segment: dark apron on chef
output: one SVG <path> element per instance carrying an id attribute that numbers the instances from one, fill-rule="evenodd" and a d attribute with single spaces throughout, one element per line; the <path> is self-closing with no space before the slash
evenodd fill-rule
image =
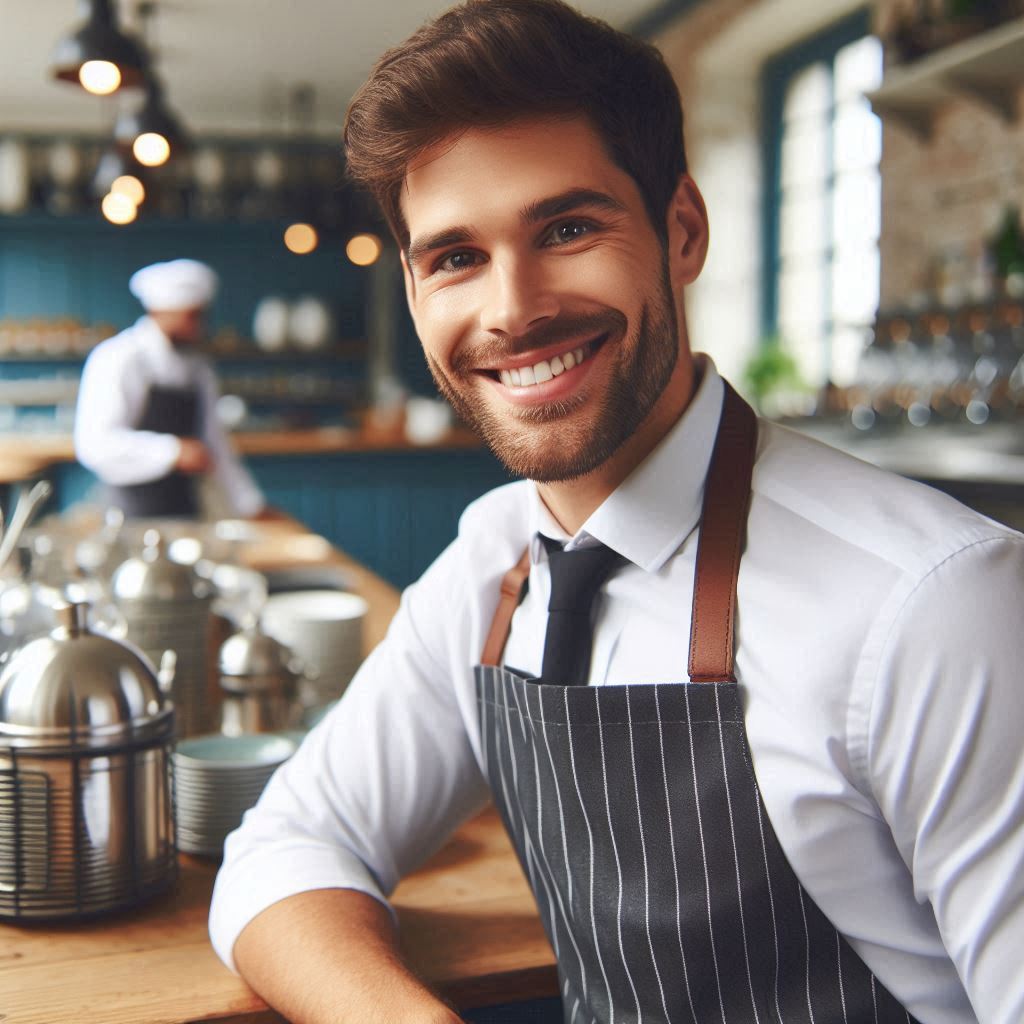
<path id="1" fill-rule="evenodd" d="M 688 683 L 562 687 L 538 682 L 498 666 L 529 564 L 528 554 L 505 576 L 499 605 L 476 677 L 483 757 L 494 799 L 534 893 L 546 932 L 556 954 L 565 1024 L 656 1024 L 913 1024 L 911 1016 L 880 983 L 805 891 L 790 866 L 768 818 L 752 767 L 733 664 L 733 631 L 739 561 L 745 536 L 757 418 L 727 383 L 722 418 L 706 483 L 695 578 Z"/>
<path id="2" fill-rule="evenodd" d="M 175 517 L 196 518 L 199 512 L 196 477 L 174 470 L 162 478 L 141 484 L 110 486 L 108 492 L 110 504 L 122 509 L 127 518 Z M 134 429 L 174 435 L 181 438 L 198 436 L 200 432 L 200 408 L 197 390 L 190 388 L 170 388 L 151 386 L 140 418 Z"/>

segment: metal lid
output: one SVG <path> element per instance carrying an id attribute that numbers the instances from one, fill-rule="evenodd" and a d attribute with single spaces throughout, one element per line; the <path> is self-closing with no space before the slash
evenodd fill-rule
<path id="1" fill-rule="evenodd" d="M 295 679 L 301 672 L 301 667 L 292 651 L 273 638 L 259 631 L 256 625 L 252 625 L 228 638 L 221 646 L 218 659 L 218 666 L 222 684 L 227 689 L 252 689 L 262 681 L 269 687 L 277 682 Z"/>
<path id="2" fill-rule="evenodd" d="M 88 604 L 63 605 L 57 610 L 61 625 L 49 635 L 32 640 L 15 652 L 0 672 L 0 743 L 21 746 L 97 747 L 169 727 L 173 712 L 154 670 L 143 654 L 133 647 L 89 630 L 87 623 Z"/>
<path id="3" fill-rule="evenodd" d="M 112 588 L 115 599 L 122 601 L 168 602 L 189 601 L 208 597 L 208 587 L 191 567 L 174 561 L 168 556 L 163 539 L 157 530 L 151 529 L 144 534 L 144 548 L 140 556 L 128 559 L 115 570 L 112 579 Z"/>

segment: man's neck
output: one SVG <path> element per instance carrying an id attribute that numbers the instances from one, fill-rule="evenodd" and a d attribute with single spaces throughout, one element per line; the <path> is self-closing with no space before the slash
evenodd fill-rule
<path id="1" fill-rule="evenodd" d="M 592 514 L 654 449 L 677 422 L 691 402 L 699 379 L 691 353 L 685 351 L 680 354 L 668 384 L 649 414 L 637 429 L 609 459 L 591 473 L 578 479 L 537 484 L 539 495 L 554 518 L 570 537 L 574 535 Z"/>

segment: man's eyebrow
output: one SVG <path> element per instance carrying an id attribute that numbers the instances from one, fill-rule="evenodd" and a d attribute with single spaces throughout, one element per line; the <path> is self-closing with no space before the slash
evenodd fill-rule
<path id="1" fill-rule="evenodd" d="M 568 190 L 557 195 L 530 203 L 522 209 L 520 216 L 523 223 L 529 224 L 571 212 L 581 207 L 595 207 L 614 212 L 625 213 L 626 209 L 624 204 L 609 194 L 601 191 L 581 187 Z"/>
<path id="2" fill-rule="evenodd" d="M 472 241 L 474 236 L 468 228 L 462 227 L 452 227 L 411 242 L 406 252 L 406 259 L 410 268 L 414 268 L 430 253 L 455 244 L 460 244 Z"/>

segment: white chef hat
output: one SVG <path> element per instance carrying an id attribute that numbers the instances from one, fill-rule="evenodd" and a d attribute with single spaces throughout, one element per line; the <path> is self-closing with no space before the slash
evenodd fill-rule
<path id="1" fill-rule="evenodd" d="M 218 281 L 216 273 L 206 264 L 190 259 L 179 259 L 153 264 L 136 271 L 129 280 L 129 289 L 147 311 L 170 311 L 205 307 L 212 301 L 217 291 Z"/>

